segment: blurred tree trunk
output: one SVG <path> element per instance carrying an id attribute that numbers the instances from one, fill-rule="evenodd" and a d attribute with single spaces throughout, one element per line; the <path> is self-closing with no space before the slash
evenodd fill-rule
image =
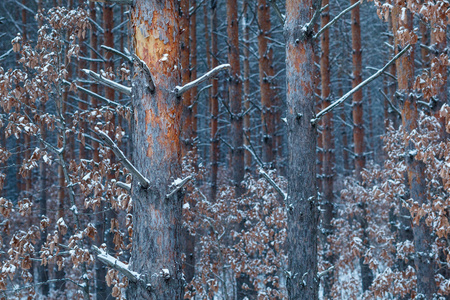
<path id="1" fill-rule="evenodd" d="M 434 276 L 434 262 L 432 258 L 432 238 L 430 229 L 426 224 L 423 216 L 418 225 L 413 223 L 414 246 L 416 254 L 414 260 L 416 267 L 417 284 L 416 291 L 418 295 L 422 294 L 425 299 L 432 299 L 433 295 L 436 291 L 436 286 Z M 396 61 L 398 87 L 403 100 L 402 117 L 402 125 L 404 129 L 408 134 L 417 129 L 418 125 L 419 115 L 417 107 L 417 101 L 414 96 L 413 90 L 414 78 L 414 51 L 412 46 L 411 51 Z M 415 159 L 415 143 L 411 140 L 405 144 L 405 156 L 410 197 L 421 205 L 428 203 L 427 194 L 426 176 L 424 172 L 425 166 L 423 162 Z M 401 7 L 397 4 L 395 4 L 392 13 L 392 19 L 394 35 L 394 46 L 396 53 L 403 47 L 399 39 L 398 32 L 400 26 L 405 27 L 401 30 L 407 30 L 412 31 L 413 27 L 413 19 L 411 14 L 407 9 L 406 16 L 406 20 L 400 20 Z"/>
<path id="2" fill-rule="evenodd" d="M 180 27 L 181 49 L 181 68 L 182 84 L 185 85 L 191 81 L 190 60 L 190 22 L 189 11 L 190 5 L 189 0 L 180 0 Z M 183 156 L 193 149 L 193 125 L 192 100 L 191 91 L 183 94 L 182 98 L 183 102 L 182 127 L 181 133 L 183 142 L 182 146 Z"/>
<path id="3" fill-rule="evenodd" d="M 315 126 L 310 121 L 314 116 L 315 103 L 314 98 L 314 59 L 312 34 L 303 32 L 300 29 L 311 20 L 314 9 L 313 0 L 286 0 L 286 21 L 285 25 L 286 53 L 287 102 L 288 161 L 288 197 L 286 205 L 288 209 L 287 234 L 288 273 L 287 284 L 289 299 L 303 299 L 318 300 L 317 261 L 318 207 L 316 185 L 316 145 L 317 135 Z"/>
<path id="4" fill-rule="evenodd" d="M 249 0 L 243 0 L 243 37 L 244 43 L 243 52 L 244 56 L 243 71 L 244 100 L 244 110 L 247 112 L 250 107 L 250 52 L 249 50 L 250 44 L 249 40 L 250 36 L 250 25 L 249 10 L 248 8 L 249 4 Z M 244 145 L 248 147 L 250 146 L 251 131 L 250 130 L 251 123 L 250 122 L 250 113 L 248 113 L 244 116 L 244 133 L 246 137 L 244 140 Z M 246 169 L 250 170 L 252 163 L 252 156 L 249 151 L 245 151 L 244 157 Z"/>
<path id="5" fill-rule="evenodd" d="M 275 131 L 273 109 L 273 91 L 271 87 L 271 79 L 270 74 L 274 72 L 270 72 L 273 53 L 272 49 L 270 49 L 269 44 L 271 26 L 270 17 L 270 8 L 266 1 L 267 0 L 258 0 L 257 7 L 257 17 L 259 26 L 258 43 L 259 67 L 259 81 L 260 85 L 261 107 L 262 143 L 262 161 L 269 167 L 273 164 L 274 154 L 274 135 Z"/>
<path id="6" fill-rule="evenodd" d="M 132 123 L 133 161 L 135 166 L 150 181 L 150 188 L 143 189 L 135 180 L 131 193 L 134 200 L 133 231 L 133 244 L 130 267 L 131 269 L 144 275 L 151 286 L 151 290 L 139 284 L 129 284 L 127 299 L 183 299 L 184 279 L 182 269 L 181 252 L 184 248 L 182 224 L 182 212 L 183 194 L 179 192 L 167 199 L 165 197 L 173 180 L 181 176 L 181 147 L 180 136 L 182 108 L 181 100 L 172 92 L 176 86 L 181 84 L 180 41 L 178 18 L 178 2 L 174 0 L 137 0 L 132 10 L 131 19 L 132 37 L 136 55 L 147 64 L 154 78 L 155 92 L 148 90 L 148 75 L 142 70 L 137 70 L 132 79 L 133 89 L 133 105 L 135 113 Z"/>
<path id="7" fill-rule="evenodd" d="M 217 189 L 217 184 L 218 162 L 220 155 L 219 141 L 218 124 L 219 107 L 218 102 L 218 80 L 216 76 L 212 81 L 211 97 L 210 101 L 211 119 L 211 147 L 210 151 L 211 167 L 211 198 L 213 201 L 216 197 Z M 218 66 L 218 61 L 217 57 L 218 53 L 217 34 L 217 0 L 211 0 L 211 68 L 214 68 Z"/>
<path id="8" fill-rule="evenodd" d="M 323 229 L 325 234 L 324 239 L 324 248 L 328 246 L 328 237 L 333 234 L 333 230 L 332 221 L 334 213 L 333 209 L 334 205 L 333 185 L 334 167 L 334 148 L 333 125 L 333 115 L 332 111 L 323 116 L 322 136 L 323 158 L 323 198 L 324 202 L 323 213 Z M 330 51 L 329 30 L 325 30 L 321 36 L 321 57 L 320 61 L 321 87 L 322 109 L 326 108 L 331 104 L 330 85 L 330 63 L 329 59 Z M 334 272 L 330 271 L 324 279 L 324 296 L 326 300 L 331 294 L 331 289 L 334 279 Z M 327 8 L 322 12 L 321 23 L 321 28 L 330 22 L 329 8 Z M 327 261 L 326 267 L 331 267 L 334 263 L 334 255 L 325 255 L 324 260 Z M 329 4 L 329 0 L 322 0 L 323 7 Z M 325 250 L 324 253 L 329 252 Z"/>

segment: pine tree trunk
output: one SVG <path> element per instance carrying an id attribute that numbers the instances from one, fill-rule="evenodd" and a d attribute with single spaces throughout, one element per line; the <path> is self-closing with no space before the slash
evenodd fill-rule
<path id="1" fill-rule="evenodd" d="M 250 107 L 250 53 L 249 49 L 250 45 L 249 41 L 250 33 L 250 19 L 248 13 L 248 7 L 249 5 L 248 0 L 243 0 L 243 21 L 244 25 L 243 32 L 244 45 L 243 50 L 244 57 L 243 70 L 244 101 L 244 108 L 246 113 Z M 244 117 L 244 133 L 246 137 L 244 141 L 245 146 L 249 147 L 250 145 L 251 132 L 250 129 L 251 124 L 250 121 L 250 113 L 247 113 Z M 245 165 L 248 170 L 251 168 L 252 162 L 252 156 L 249 151 L 245 151 L 244 157 Z"/>
<path id="2" fill-rule="evenodd" d="M 303 299 L 314 300 L 318 299 L 317 260 L 318 208 L 316 186 L 316 145 L 317 135 L 315 126 L 310 122 L 314 115 L 315 104 L 314 97 L 314 86 L 313 43 L 312 34 L 302 32 L 301 28 L 312 19 L 313 11 L 313 2 L 309 0 L 286 0 L 286 21 L 285 25 L 286 53 L 287 103 L 288 161 L 288 193 L 287 208 L 288 222 L 287 238 L 288 270 L 287 287 L 289 299 Z"/>
<path id="3" fill-rule="evenodd" d="M 434 276 L 434 262 L 432 258 L 432 238 L 430 228 L 426 225 L 424 216 L 420 220 L 418 225 L 413 223 L 414 246 L 416 255 L 414 259 L 416 267 L 417 285 L 416 289 L 418 296 L 421 295 L 426 299 L 431 299 L 436 290 L 436 286 Z M 418 127 L 419 114 L 417 108 L 417 103 L 413 93 L 414 75 L 414 51 L 412 48 L 411 51 L 396 61 L 397 69 L 398 87 L 403 99 L 402 118 L 402 125 L 406 133 L 410 133 Z M 415 146 L 413 141 L 408 141 L 405 146 L 405 157 L 407 168 L 407 175 L 410 194 L 410 197 L 420 205 L 428 203 L 426 190 L 427 188 L 425 178 L 425 166 L 423 162 L 415 159 Z M 401 46 L 397 33 L 401 22 L 407 30 L 412 30 L 413 26 L 411 13 L 407 11 L 406 20 L 400 21 L 398 18 L 401 8 L 395 4 L 392 14 L 392 18 L 394 34 L 394 45 L 396 54 Z"/>
<path id="4" fill-rule="evenodd" d="M 219 113 L 218 96 L 218 81 L 217 77 L 212 79 L 212 83 L 210 104 L 211 116 L 211 147 L 210 151 L 211 167 L 211 198 L 213 201 L 216 197 L 217 187 L 218 162 L 220 155 L 219 141 L 218 130 L 218 117 Z M 211 68 L 214 68 L 218 66 L 218 62 L 217 57 L 218 53 L 217 34 L 217 0 L 211 0 Z"/>
<path id="5" fill-rule="evenodd" d="M 190 62 L 190 24 L 189 9 L 190 5 L 189 0 L 180 0 L 180 8 L 181 14 L 180 18 L 181 58 L 181 68 L 182 84 L 185 85 L 191 81 Z M 182 127 L 182 138 L 183 142 L 182 146 L 183 156 L 193 149 L 193 125 L 192 102 L 191 91 L 183 94 L 182 98 L 183 102 Z"/>
<path id="6" fill-rule="evenodd" d="M 333 213 L 334 194 L 333 196 L 334 156 L 333 117 L 333 113 L 330 112 L 323 116 L 322 136 L 323 158 L 323 198 L 324 202 L 323 213 L 323 229 L 325 233 L 325 243 L 327 243 L 328 238 L 333 232 L 332 220 L 334 212 Z M 329 55 L 330 51 L 329 36 L 329 30 L 326 30 L 321 37 L 321 58 L 320 63 L 321 83 L 322 89 L 321 91 L 322 105 L 323 110 L 331 104 L 330 89 L 330 68 Z M 324 296 L 326 300 L 330 295 L 333 282 L 333 270 L 326 275 L 323 280 L 324 286 Z M 329 23 L 330 19 L 328 7 L 322 12 L 321 23 L 322 27 Z M 334 255 L 329 256 L 325 256 L 323 260 L 328 261 L 327 268 L 334 264 Z M 323 7 L 329 4 L 329 0 L 322 0 Z"/>
<path id="7" fill-rule="evenodd" d="M 136 167 L 150 182 L 150 188 L 144 189 L 135 181 L 132 189 L 133 207 L 133 246 L 130 265 L 131 269 L 143 275 L 152 287 L 146 287 L 139 284 L 131 284 L 128 290 L 127 299 L 182 299 L 184 280 L 182 272 L 181 252 L 184 248 L 182 224 L 182 193 L 178 193 L 166 199 L 165 195 L 169 192 L 169 187 L 173 180 L 181 176 L 181 146 L 180 137 L 182 106 L 181 100 L 172 92 L 176 86 L 181 84 L 180 41 L 178 18 L 178 2 L 174 0 L 137 0 L 132 10 L 131 23 L 135 53 L 144 61 L 152 72 L 156 89 L 152 93 L 148 88 L 148 77 L 144 71 L 136 69 L 132 80 L 133 92 L 134 117 L 132 122 L 133 162 Z M 163 272 L 168 272 L 168 276 L 164 276 Z"/>

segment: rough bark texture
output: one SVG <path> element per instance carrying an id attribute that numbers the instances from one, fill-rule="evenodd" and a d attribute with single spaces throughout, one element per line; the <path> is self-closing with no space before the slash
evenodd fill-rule
<path id="1" fill-rule="evenodd" d="M 274 137 L 275 129 L 274 125 L 273 102 L 273 93 L 271 87 L 271 81 L 270 74 L 273 52 L 273 50 L 269 48 L 269 42 L 271 26 L 270 17 L 270 8 L 266 1 L 267 0 L 258 0 L 257 7 L 257 16 L 259 27 L 258 44 L 259 66 L 259 73 L 261 104 L 262 112 L 261 110 L 262 138 L 262 159 L 264 163 L 269 165 L 272 163 L 274 156 Z"/>
<path id="2" fill-rule="evenodd" d="M 334 195 L 333 197 L 334 156 L 333 117 L 333 113 L 331 111 L 323 117 L 322 137 L 323 159 L 323 218 L 323 228 L 325 235 L 325 244 L 327 239 L 333 232 L 333 225 L 332 227 Z M 321 91 L 322 105 L 323 110 L 331 104 L 330 89 L 330 66 L 329 55 L 330 51 L 329 44 L 329 30 L 326 30 L 321 37 L 321 50 L 322 50 L 320 63 L 321 83 L 322 89 Z M 331 288 L 333 283 L 333 273 L 331 270 L 323 280 L 324 286 L 324 297 L 328 298 L 331 292 Z M 321 25 L 322 27 L 330 22 L 329 7 L 322 12 Z M 328 268 L 334 263 L 333 255 L 324 257 L 324 260 L 329 262 Z M 322 6 L 329 5 L 329 0 L 322 0 Z"/>
<path id="3" fill-rule="evenodd" d="M 313 49 L 312 33 L 304 33 L 301 28 L 312 19 L 313 11 L 313 2 L 309 0 L 286 0 L 286 19 L 285 28 L 286 50 L 287 103 L 288 159 L 288 198 L 287 202 L 288 216 L 287 249 L 288 255 L 288 270 L 287 287 L 289 299 L 304 299 L 313 300 L 318 299 L 317 262 L 317 234 L 318 216 L 316 186 L 316 129 L 310 121 L 314 114 Z"/>
<path id="4" fill-rule="evenodd" d="M 133 224 L 133 246 L 130 265 L 131 269 L 141 274 L 150 285 L 146 287 L 140 284 L 131 284 L 127 298 L 132 299 L 182 299 L 184 282 L 182 271 L 181 252 L 183 248 L 181 220 L 182 212 L 182 194 L 178 193 L 167 199 L 165 195 L 169 192 L 169 187 L 173 180 L 181 176 L 181 149 L 180 136 L 182 107 L 181 102 L 173 92 L 175 86 L 181 84 L 180 69 L 180 51 L 177 0 L 154 1 L 138 0 L 133 7 L 131 21 L 134 48 L 137 56 L 147 64 L 153 75 L 156 88 L 152 94 L 148 88 L 148 75 L 141 70 L 137 70 L 132 80 L 134 115 L 132 122 L 133 161 L 138 170 L 150 180 L 150 188 L 144 189 L 135 181 L 132 188 L 132 194 L 134 207 Z M 170 273 L 167 277 L 163 275 L 166 269 Z"/>
<path id="5" fill-rule="evenodd" d="M 229 89 L 230 109 L 232 114 L 231 121 L 231 145 L 233 146 L 231 159 L 232 167 L 232 178 L 235 188 L 236 196 L 238 197 L 242 194 L 244 190 L 241 184 L 244 178 L 244 171 L 245 173 L 244 162 L 243 135 L 243 119 L 241 110 L 242 100 L 242 84 L 240 70 L 239 43 L 238 10 L 237 0 L 227 0 L 227 30 L 229 46 L 228 51 L 228 61 L 231 66 L 230 75 Z"/>
<path id="6" fill-rule="evenodd" d="M 414 245 L 416 254 L 414 261 L 416 266 L 417 284 L 417 294 L 422 296 L 426 299 L 432 299 L 432 295 L 436 292 L 436 286 L 434 276 L 434 262 L 432 258 L 432 251 L 431 247 L 432 243 L 431 231 L 425 222 L 425 217 L 419 221 L 419 225 L 413 224 Z M 412 92 L 414 81 L 414 51 L 412 47 L 411 51 L 396 61 L 398 84 L 399 91 L 402 93 L 403 102 L 402 115 L 402 125 L 407 134 L 417 129 L 419 116 L 417 108 L 417 102 Z M 415 147 L 413 141 L 407 141 L 405 148 L 405 156 L 410 197 L 420 205 L 428 203 L 426 191 L 427 189 L 424 172 L 425 168 L 424 163 L 415 159 L 414 151 Z M 392 15 L 392 19 L 394 34 L 394 45 L 396 53 L 401 49 L 401 44 L 398 38 L 397 34 L 400 24 L 398 17 L 400 14 L 400 7 L 395 4 Z M 411 30 L 413 26 L 411 13 L 407 11 L 406 22 L 402 20 L 406 29 Z"/>
<path id="7" fill-rule="evenodd" d="M 217 184 L 218 162 L 220 154 L 219 142 L 218 129 L 218 116 L 219 112 L 218 97 L 218 78 L 213 78 L 212 83 L 210 104 L 211 116 L 211 147 L 210 151 L 211 167 L 211 198 L 214 200 L 216 196 L 217 188 Z M 211 0 L 211 68 L 215 68 L 218 64 L 217 55 L 218 51 L 217 36 L 217 0 Z"/>

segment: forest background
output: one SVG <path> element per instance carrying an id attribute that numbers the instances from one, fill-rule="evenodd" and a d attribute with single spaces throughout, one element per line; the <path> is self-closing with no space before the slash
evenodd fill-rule
<path id="1" fill-rule="evenodd" d="M 0 298 L 6 299 L 450 299 L 449 207 L 450 165 L 448 86 L 448 29 L 450 6 L 448 1 L 378 0 L 371 1 L 253 0 L 107 0 L 96 2 L 69 0 L 3 0 L 0 4 L 0 179 L 1 247 Z"/>

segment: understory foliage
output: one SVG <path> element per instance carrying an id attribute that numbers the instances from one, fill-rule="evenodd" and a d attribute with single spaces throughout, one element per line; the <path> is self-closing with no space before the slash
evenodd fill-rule
<path id="1" fill-rule="evenodd" d="M 202 186 L 192 185 L 188 188 L 183 209 L 185 224 L 191 234 L 198 237 L 196 252 L 196 273 L 194 279 L 186 286 L 185 299 L 191 299 L 196 296 L 202 299 L 211 299 L 218 294 L 225 298 L 232 298 L 236 296 L 237 280 L 243 273 L 248 276 L 258 299 L 278 299 L 286 297 L 286 293 L 283 270 L 287 259 L 284 248 L 286 237 L 286 213 L 283 200 L 264 178 L 257 178 L 253 175 L 247 174 L 244 184 L 248 191 L 239 198 L 235 197 L 234 188 L 225 183 L 221 184 L 215 200 L 210 199 Z M 276 176 L 275 172 L 270 172 L 269 176 L 273 177 L 279 186 L 285 189 L 287 184 L 286 180 L 281 176 Z M 201 180 L 204 176 L 205 170 L 201 168 L 196 180 Z M 194 172 L 193 168 L 184 163 L 184 170 L 185 176 L 187 170 Z M 188 204 L 195 202 L 195 207 Z"/>
<path id="2" fill-rule="evenodd" d="M 354 280 L 351 274 L 357 267 L 361 258 L 367 263 L 376 275 L 370 288 L 364 295 L 363 299 L 412 298 L 416 297 L 416 277 L 414 265 L 414 256 L 428 256 L 434 263 L 438 296 L 446 296 L 450 294 L 450 284 L 447 267 L 450 262 L 450 250 L 448 242 L 449 232 L 449 216 L 450 192 L 449 188 L 450 142 L 445 137 L 450 131 L 450 108 L 445 104 L 440 111 L 440 117 L 445 120 L 446 134 L 442 134 L 443 130 L 440 118 L 421 113 L 418 129 L 408 135 L 402 128 L 396 130 L 391 126 L 383 138 L 386 157 L 383 165 L 371 164 L 363 171 L 363 182 L 359 182 L 350 177 L 346 179 L 345 189 L 341 191 L 341 199 L 339 204 L 338 215 L 334 222 L 336 233 L 330 240 L 332 252 L 341 253 L 336 264 L 339 279 L 334 284 L 332 297 L 356 299 L 360 292 L 360 286 Z M 425 163 L 425 168 L 428 203 L 421 205 L 408 195 L 405 158 L 408 154 Z M 433 242 L 431 253 L 417 253 L 413 246 L 411 227 L 419 225 L 419 221 L 422 217 L 426 219 L 426 224 L 430 228 Z M 368 225 L 365 233 L 361 230 L 361 222 L 357 220 L 364 215 Z M 415 151 L 405 152 L 404 145 L 411 141 L 415 146 Z M 368 236 L 369 246 L 363 243 L 364 233 Z M 351 251 L 342 251 L 347 248 Z"/>

